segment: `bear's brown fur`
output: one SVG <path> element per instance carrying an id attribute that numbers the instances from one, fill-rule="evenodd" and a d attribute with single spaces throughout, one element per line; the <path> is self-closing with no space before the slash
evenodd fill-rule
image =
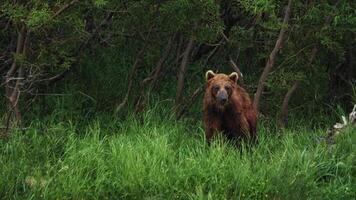
<path id="1" fill-rule="evenodd" d="M 257 113 L 254 108 L 247 92 L 241 87 L 237 85 L 238 76 L 235 72 L 229 75 L 223 74 L 214 74 L 210 69 L 206 74 L 206 80 L 207 80 L 204 99 L 204 119 L 205 133 L 207 141 L 210 144 L 212 138 L 217 132 L 221 132 L 229 139 L 238 142 L 242 139 L 247 139 L 248 141 L 257 142 L 257 134 L 256 130 L 257 126 Z"/>

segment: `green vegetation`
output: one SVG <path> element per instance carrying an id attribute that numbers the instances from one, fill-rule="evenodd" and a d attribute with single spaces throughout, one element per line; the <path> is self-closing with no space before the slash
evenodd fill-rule
<path id="1" fill-rule="evenodd" d="M 350 112 L 356 101 L 356 0 L 342 0 L 303 1 L 299 0 L 130 0 L 93 0 L 89 1 L 71 0 L 2 0 L 0 4 L 0 106 L 0 168 L 0 199 L 235 199 L 356 199 L 355 126 L 349 125 L 337 138 L 332 146 L 327 141 L 327 129 L 340 120 L 340 116 Z M 206 144 L 201 123 L 204 75 L 207 70 L 226 73 L 238 72 L 240 76 L 239 84 L 247 90 L 256 104 L 260 117 L 259 127 L 260 143 L 252 148 L 236 149 L 221 137 L 216 139 L 210 148 Z"/>
<path id="2" fill-rule="evenodd" d="M 144 114 L 144 121 L 143 125 L 132 116 L 123 121 L 109 118 L 95 120 L 82 124 L 67 120 L 59 122 L 54 119 L 43 122 L 34 121 L 29 128 L 22 132 L 15 133 L 11 139 L 0 141 L 0 195 L 5 199 L 240 199 L 355 199 L 356 132 L 356 128 L 350 128 L 337 139 L 337 144 L 329 147 L 322 138 L 325 134 L 325 130 L 321 129 L 314 130 L 294 127 L 276 134 L 274 126 L 263 122 L 260 125 L 260 144 L 249 150 L 243 148 L 242 153 L 222 138 L 217 138 L 211 148 L 206 145 L 200 123 L 177 121 L 172 118 L 159 117 L 159 112 L 152 110 Z"/>

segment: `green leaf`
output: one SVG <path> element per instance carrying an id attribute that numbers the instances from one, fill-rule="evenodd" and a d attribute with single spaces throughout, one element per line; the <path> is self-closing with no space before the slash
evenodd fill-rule
<path id="1" fill-rule="evenodd" d="M 51 14 L 51 11 L 47 8 L 43 8 L 39 10 L 32 10 L 26 22 L 26 23 L 30 28 L 34 28 L 45 25 L 46 24 L 49 22 Z"/>

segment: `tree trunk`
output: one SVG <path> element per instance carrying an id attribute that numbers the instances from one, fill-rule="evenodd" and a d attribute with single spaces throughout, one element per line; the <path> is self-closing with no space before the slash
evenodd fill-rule
<path id="1" fill-rule="evenodd" d="M 288 120 L 288 110 L 289 102 L 293 94 L 298 87 L 300 83 L 300 80 L 295 80 L 291 88 L 289 89 L 284 98 L 281 110 L 280 124 L 282 128 L 285 128 L 287 126 Z"/>
<path id="2" fill-rule="evenodd" d="M 169 56 L 169 54 L 171 51 L 172 44 L 175 36 L 171 37 L 168 42 L 162 57 L 159 60 L 156 66 L 157 66 L 155 71 L 153 77 L 149 90 L 149 92 L 153 89 L 155 88 L 157 81 L 158 78 L 161 73 L 165 62 Z"/>
<path id="3" fill-rule="evenodd" d="M 184 104 L 180 110 L 176 112 L 178 113 L 176 115 L 178 120 L 179 119 L 180 119 L 187 110 L 188 112 L 188 110 L 195 101 L 198 96 L 204 91 L 204 86 L 206 85 L 201 85 L 203 86 L 198 87 L 193 93 L 190 97 L 188 101 Z"/>
<path id="4" fill-rule="evenodd" d="M 5 79 L 5 91 L 8 102 L 8 118 L 6 124 L 6 133 L 8 129 L 11 118 L 13 112 L 14 114 L 16 124 L 21 122 L 21 114 L 19 106 L 20 92 L 23 77 L 24 73 L 23 68 L 18 62 L 20 56 L 22 60 L 26 57 L 28 42 L 29 44 L 29 33 L 23 24 L 18 34 L 17 45 L 16 50 L 15 57 L 10 68 L 6 74 Z M 17 78 L 16 76 L 17 73 Z"/>
<path id="5" fill-rule="evenodd" d="M 129 96 L 130 96 L 132 89 L 134 80 L 134 76 L 139 66 L 140 65 L 143 58 L 144 51 L 145 49 L 145 45 L 140 51 L 137 56 L 135 61 L 132 67 L 132 70 L 130 76 L 129 74 L 128 83 L 128 87 L 127 92 L 123 100 L 117 107 L 115 111 L 116 114 L 120 112 L 125 105 L 127 104 Z"/>
<path id="6" fill-rule="evenodd" d="M 178 113 L 179 107 L 182 101 L 184 85 L 185 74 L 187 66 L 189 61 L 189 57 L 193 46 L 194 40 L 194 36 L 191 36 L 188 43 L 183 55 L 183 57 L 180 66 L 178 70 L 178 77 L 177 88 L 176 92 L 175 105 L 176 113 Z"/>
<path id="7" fill-rule="evenodd" d="M 287 92 L 284 98 L 281 109 L 280 114 L 281 114 L 279 123 L 282 128 L 284 128 L 287 126 L 288 122 L 288 112 L 289 102 L 296 89 L 299 87 L 300 81 L 301 80 L 295 80 L 292 86 Z M 314 46 L 311 52 L 311 55 L 307 64 L 306 67 L 310 67 L 315 58 L 318 51 L 318 46 Z"/>
<path id="8" fill-rule="evenodd" d="M 274 65 L 277 55 L 279 51 L 282 47 L 283 46 L 284 36 L 286 32 L 288 23 L 290 18 L 291 6 L 292 0 L 289 0 L 287 5 L 283 22 L 283 25 L 279 33 L 279 35 L 274 48 L 271 53 L 266 64 L 266 65 L 260 78 L 254 100 L 254 106 L 258 113 L 259 112 L 259 108 L 261 96 L 264 89 L 266 80 Z"/>
<path id="9" fill-rule="evenodd" d="M 164 64 L 168 57 L 171 50 L 172 45 L 174 37 L 175 36 L 172 36 L 167 43 L 163 52 L 163 54 L 159 59 L 154 69 L 147 78 L 144 79 L 140 84 L 140 90 L 141 88 L 140 94 L 135 101 L 135 112 L 138 113 L 143 111 L 144 109 L 147 97 L 154 88 L 155 88 L 158 78 L 162 71 Z M 149 86 L 147 87 L 148 89 L 146 97 L 145 95 L 144 88 L 146 84 L 148 84 L 150 82 Z"/>

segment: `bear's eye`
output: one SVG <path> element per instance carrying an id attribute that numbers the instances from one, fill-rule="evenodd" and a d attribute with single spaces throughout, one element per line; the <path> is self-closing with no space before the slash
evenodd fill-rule
<path id="1" fill-rule="evenodd" d="M 230 86 L 225 86 L 225 90 L 226 90 L 228 94 L 231 94 L 232 90 Z"/>
<path id="2" fill-rule="evenodd" d="M 214 85 L 212 88 L 214 93 L 217 93 L 219 90 L 219 86 L 218 85 Z"/>

